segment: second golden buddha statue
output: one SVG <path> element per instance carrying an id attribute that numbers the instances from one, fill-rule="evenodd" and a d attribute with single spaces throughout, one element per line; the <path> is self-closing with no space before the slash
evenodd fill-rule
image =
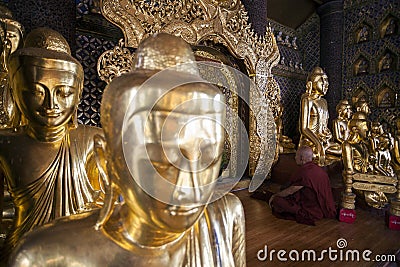
<path id="1" fill-rule="evenodd" d="M 341 159 L 341 146 L 333 141 L 331 132 L 328 128 L 328 120 L 329 116 L 327 102 L 323 97 L 327 92 L 329 84 L 327 75 L 326 74 L 321 67 L 315 67 L 311 72 L 308 77 L 306 85 L 306 92 L 302 95 L 301 100 L 299 127 L 300 134 L 301 134 L 299 146 L 306 145 L 313 148 L 315 159 L 319 165 L 326 165 L 335 160 Z"/>
<path id="2" fill-rule="evenodd" d="M 0 129 L 11 128 L 19 125 L 21 120 L 19 111 L 16 105 L 9 82 L 8 71 L 8 64 L 9 56 L 23 45 L 23 36 L 24 30 L 22 25 L 14 19 L 10 10 L 4 6 L 0 4 L 0 49 L 1 53 L 0 58 Z"/>
<path id="3" fill-rule="evenodd" d="M 35 227 L 46 223 L 56 218 L 82 212 L 93 207 L 99 194 L 98 189 L 98 177 L 93 156 L 93 135 L 102 133 L 101 129 L 72 123 L 73 117 L 76 113 L 79 98 L 83 85 L 83 70 L 79 62 L 71 56 L 68 44 L 64 38 L 57 32 L 47 28 L 39 28 L 31 31 L 26 38 L 24 48 L 18 50 L 11 55 L 9 69 L 11 86 L 19 108 L 27 120 L 27 124 L 13 129 L 0 130 L 0 161 L 15 208 L 15 217 L 12 229 L 6 239 L 6 243 L 1 252 L 1 257 L 3 261 L 23 234 Z"/>

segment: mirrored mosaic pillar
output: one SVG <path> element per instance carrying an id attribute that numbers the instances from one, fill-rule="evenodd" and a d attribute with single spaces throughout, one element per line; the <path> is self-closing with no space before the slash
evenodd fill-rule
<path id="1" fill-rule="evenodd" d="M 334 0 L 332 1 L 327 1 L 318 8 L 317 12 L 320 18 L 320 64 L 327 74 L 329 79 L 329 89 L 326 96 L 329 108 L 330 119 L 329 120 L 329 127 L 331 127 L 331 122 L 336 116 L 336 106 L 342 97 L 342 83 L 343 41 L 343 25 L 344 19 L 343 4 L 343 0 Z"/>

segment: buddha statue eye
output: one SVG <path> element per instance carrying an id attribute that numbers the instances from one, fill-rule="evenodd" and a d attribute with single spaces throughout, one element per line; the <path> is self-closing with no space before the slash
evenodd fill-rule
<path id="1" fill-rule="evenodd" d="M 56 90 L 56 91 L 57 96 L 63 97 L 65 98 L 70 96 L 74 94 L 75 92 L 74 88 L 69 86 L 63 85 L 62 86 L 58 86 Z"/>
<path id="2" fill-rule="evenodd" d="M 34 89 L 32 92 L 32 94 L 38 97 L 43 97 L 45 94 L 45 90 L 41 85 L 37 84 L 35 84 Z"/>

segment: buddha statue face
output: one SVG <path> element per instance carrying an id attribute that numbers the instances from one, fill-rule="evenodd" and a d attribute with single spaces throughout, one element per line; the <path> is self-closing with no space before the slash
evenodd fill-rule
<path id="1" fill-rule="evenodd" d="M 10 54 L 14 52 L 19 46 L 22 39 L 22 33 L 21 29 L 14 24 L 10 23 L 6 23 L 6 39 L 10 46 Z"/>
<path id="2" fill-rule="evenodd" d="M 326 94 L 328 89 L 329 84 L 327 75 L 326 74 L 320 67 L 315 67 L 310 74 L 308 78 L 307 86 L 310 87 L 311 90 L 310 90 L 312 94 L 316 94 L 322 96 Z"/>
<path id="3" fill-rule="evenodd" d="M 351 106 L 347 100 L 341 100 L 338 105 L 337 108 L 337 112 L 339 116 L 343 118 L 350 119 L 352 115 L 352 113 Z"/>
<path id="4" fill-rule="evenodd" d="M 4 39 L 5 45 L 2 49 L 7 49 L 7 53 L 8 55 L 14 52 L 19 48 L 22 43 L 24 30 L 22 25 L 18 22 L 13 19 L 13 16 L 10 10 L 6 7 L 2 5 L 0 7 L 0 24 L 1 22 L 3 29 L 4 27 Z"/>
<path id="5" fill-rule="evenodd" d="M 66 124 L 74 113 L 79 100 L 79 94 L 81 85 L 81 81 L 77 74 L 64 69 L 62 67 L 49 69 L 42 64 L 37 65 L 31 64 L 24 64 L 16 71 L 12 78 L 12 84 L 13 88 L 18 88 L 16 97 L 18 105 L 23 113 L 31 124 L 49 127 L 56 127 Z M 42 59 L 43 63 L 45 63 L 46 59 Z"/>
<path id="6" fill-rule="evenodd" d="M 121 191 L 127 206 L 144 223 L 161 232 L 181 233 L 191 227 L 201 215 L 214 193 L 215 183 L 219 173 L 222 155 L 224 135 L 225 103 L 223 93 L 213 86 L 202 82 L 187 82 L 183 85 L 181 81 L 201 81 L 194 59 L 190 46 L 181 39 L 167 34 L 157 34 L 142 42 L 136 53 L 136 68 L 133 72 L 114 79 L 104 91 L 101 109 L 101 119 L 106 141 L 105 155 L 108 163 L 107 170 L 112 180 Z M 165 70 L 169 67 L 174 67 L 174 69 Z M 190 64 L 180 66 L 185 62 Z"/>
<path id="7" fill-rule="evenodd" d="M 128 127 L 129 133 L 136 136 L 128 139 L 132 146 L 131 154 L 125 148 L 125 155 L 136 184 L 134 191 L 121 189 L 125 192 L 136 195 L 126 199 L 135 199 L 128 204 L 135 209 L 147 211 L 152 215 L 149 219 L 151 223 L 160 228 L 180 232 L 185 230 L 195 223 L 197 219 L 202 213 L 213 192 L 215 181 L 218 177 L 222 153 L 224 132 L 221 122 L 224 115 L 214 110 L 208 110 L 204 107 L 204 103 L 216 101 L 210 98 L 199 100 L 192 99 L 192 95 L 185 96 L 174 90 L 162 98 L 159 106 L 148 114 L 144 112 L 135 113 L 132 117 L 133 124 L 132 128 Z M 185 102 L 181 107 L 173 108 L 168 103 L 173 97 L 178 97 Z M 139 125 L 145 128 L 144 135 L 140 137 L 140 132 L 132 133 L 131 129 Z M 188 93 L 188 88 L 180 88 Z M 187 110 L 191 110 L 195 112 L 188 113 Z M 220 97 L 211 91 L 214 96 Z"/>
<path id="8" fill-rule="evenodd" d="M 38 28 L 31 31 L 26 37 L 24 48 L 18 50 L 11 55 L 9 62 L 9 69 L 11 85 L 19 108 L 28 121 L 28 125 L 51 128 L 65 125 L 69 122 L 78 105 L 80 92 L 83 86 L 83 70 L 81 66 L 70 54 L 70 50 L 67 42 L 61 34 L 48 28 Z"/>
<path id="9" fill-rule="evenodd" d="M 365 119 L 352 119 L 349 126 L 352 128 L 352 131 L 356 131 L 362 140 L 367 140 L 367 139 L 369 135 L 369 127 L 370 129 L 369 121 Z"/>

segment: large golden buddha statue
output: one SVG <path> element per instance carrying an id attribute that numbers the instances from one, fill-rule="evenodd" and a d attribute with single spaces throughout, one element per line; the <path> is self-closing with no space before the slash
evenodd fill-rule
<path id="1" fill-rule="evenodd" d="M 329 83 L 327 76 L 321 67 L 315 67 L 309 75 L 306 84 L 306 93 L 302 94 L 301 101 L 299 127 L 300 134 L 301 134 L 299 146 L 305 145 L 313 148 L 315 158 L 319 165 L 327 165 L 333 160 L 340 159 L 341 153 L 341 146 L 331 140 L 332 136 L 331 132 L 328 128 L 328 122 L 329 116 L 327 102 L 323 97 L 327 92 Z"/>
<path id="2" fill-rule="evenodd" d="M 9 56 L 22 45 L 24 31 L 21 24 L 13 19 L 11 11 L 3 5 L 0 5 L 0 49 L 1 53 L 0 58 L 0 129 L 15 127 L 20 123 L 20 113 L 15 103 L 9 83 L 8 74 L 8 64 Z"/>
<path id="3" fill-rule="evenodd" d="M 19 245 L 11 261 L 12 266 L 171 266 L 245 266 L 244 212 L 239 199 L 230 193 L 215 200 L 215 184 L 219 172 L 223 147 L 225 110 L 224 95 L 215 87 L 203 82 L 198 73 L 190 46 L 179 38 L 163 33 L 146 38 L 138 47 L 134 71 L 114 79 L 105 90 L 101 108 L 101 121 L 105 134 L 105 142 L 96 136 L 96 154 L 100 166 L 108 166 L 100 173 L 107 173 L 110 178 L 111 192 L 121 192 L 124 202 L 121 206 L 115 204 L 114 198 L 108 193 L 103 209 L 58 220 L 29 234 Z M 169 67 L 174 67 L 167 70 L 159 71 Z"/>
<path id="4" fill-rule="evenodd" d="M 93 136 L 102 132 L 99 128 L 77 125 L 71 122 L 76 112 L 80 94 L 83 86 L 83 70 L 79 62 L 71 56 L 68 44 L 59 33 L 47 28 L 40 28 L 30 32 L 26 38 L 24 48 L 18 50 L 11 55 L 9 69 L 11 86 L 19 108 L 27 120 L 27 125 L 18 127 L 14 129 L 5 129 L 0 131 L 0 161 L 16 211 L 13 225 L 0 256 L 3 260 L 24 233 L 36 226 L 41 225 L 59 217 L 71 215 L 90 209 L 99 194 L 92 185 L 91 180 L 95 184 L 98 179 L 93 153 Z"/>

